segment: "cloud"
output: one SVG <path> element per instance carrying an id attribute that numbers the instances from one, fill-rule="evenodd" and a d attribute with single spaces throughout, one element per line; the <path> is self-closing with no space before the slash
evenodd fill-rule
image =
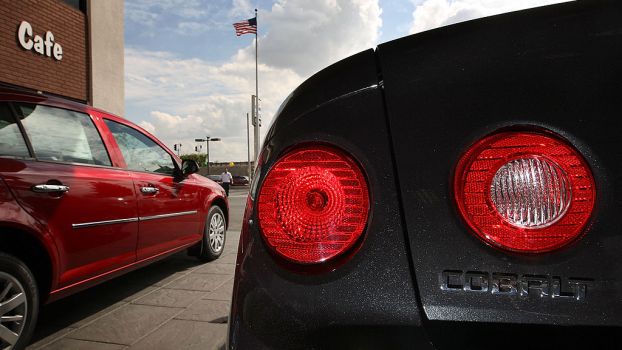
<path id="1" fill-rule="evenodd" d="M 207 14 L 208 12 L 206 4 L 199 0 L 160 0 L 156 1 L 150 0 L 134 0 L 126 2 L 125 7 L 126 16 L 131 20 L 140 20 L 144 18 L 144 14 L 150 14 L 150 18 L 158 18 L 165 13 L 188 19 L 194 19 L 199 18 Z"/>
<path id="2" fill-rule="evenodd" d="M 229 16 L 234 17 L 239 17 L 239 19 L 243 19 L 251 15 L 255 8 L 249 0 L 233 0 L 233 6 L 229 12 Z"/>
<path id="3" fill-rule="evenodd" d="M 127 20 L 140 24 L 147 27 L 151 27 L 154 26 L 160 15 L 151 12 L 146 9 L 135 7 L 129 4 L 126 4 L 125 9 L 125 16 Z"/>
<path id="4" fill-rule="evenodd" d="M 416 33 L 431 29 L 472 19 L 504 13 L 534 7 L 569 1 L 567 0 L 520 0 L 522 1 L 511 0 L 428 0 L 421 2 L 421 0 L 412 0 L 416 7 L 412 15 L 413 21 L 410 30 L 410 34 Z"/>
<path id="5" fill-rule="evenodd" d="M 208 24 L 197 22 L 182 22 L 178 23 L 176 32 L 181 35 L 186 35 L 195 36 L 200 35 L 210 29 L 210 27 Z"/>
<path id="6" fill-rule="evenodd" d="M 254 62 L 236 61 L 220 65 L 215 65 L 200 59 L 184 59 L 170 53 L 144 51 L 133 48 L 126 48 L 125 54 L 126 76 L 126 101 L 137 109 L 150 111 L 148 115 L 128 116 L 131 120 L 139 121 L 141 126 L 158 137 L 170 147 L 176 143 L 193 146 L 183 148 L 183 152 L 190 152 L 194 145 L 194 139 L 209 136 L 222 138 L 222 142 L 213 146 L 212 160 L 237 161 L 246 159 L 246 112 L 250 110 L 250 96 L 254 91 Z M 300 82 L 301 78 L 291 70 L 274 68 L 261 64 L 260 71 L 266 82 L 261 84 L 264 89 L 262 111 L 264 116 L 271 115 L 263 120 L 264 134 L 272 115 L 280 103 L 295 86 Z"/>
<path id="7" fill-rule="evenodd" d="M 172 148 L 174 143 L 183 143 L 182 153 L 194 151 L 194 139 L 207 136 L 223 138 L 221 142 L 209 144 L 213 161 L 238 161 L 246 159 L 246 113 L 250 111 L 250 96 L 255 90 L 255 77 L 254 46 L 251 44 L 235 53 L 226 63 L 214 63 L 195 58 L 184 58 L 171 52 L 142 50 L 138 47 L 129 47 L 125 49 L 126 103 L 135 109 L 149 112 L 144 115 L 129 116 Z M 294 88 L 313 73 L 338 60 L 376 45 L 381 25 L 381 12 L 377 1 L 361 0 L 320 0 L 312 2 L 301 0 L 278 0 L 269 11 L 260 11 L 259 71 L 262 125 L 262 136 L 266 133 L 273 116 L 281 103 Z M 234 11 L 247 11 L 250 3 L 245 0 L 234 0 Z"/>
<path id="8" fill-rule="evenodd" d="M 259 50 L 261 57 L 274 67 L 291 69 L 302 76 L 307 76 L 340 59 L 376 45 L 382 23 L 381 16 L 381 10 L 377 1 L 361 0 L 279 0 L 272 7 L 271 11 L 259 18 L 261 28 L 262 21 L 270 22 L 270 30 L 260 43 Z"/>
<path id="9" fill-rule="evenodd" d="M 156 37 L 164 35 L 171 32 L 176 34 L 185 35 L 192 35 L 197 34 L 197 30 L 203 33 L 210 29 L 224 26 L 225 22 L 229 22 L 225 12 L 217 2 L 201 0 L 129 0 L 125 2 L 125 10 L 126 26 L 133 31 L 138 31 L 141 36 L 146 37 Z"/>
<path id="10" fill-rule="evenodd" d="M 155 131 L 155 127 L 153 124 L 146 121 L 143 121 L 139 123 L 139 127 L 140 126 L 144 129 L 151 133 L 154 133 Z"/>

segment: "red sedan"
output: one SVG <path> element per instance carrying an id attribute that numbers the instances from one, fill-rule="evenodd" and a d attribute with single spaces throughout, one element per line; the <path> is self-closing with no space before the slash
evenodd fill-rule
<path id="1" fill-rule="evenodd" d="M 44 95 L 0 88 L 0 349 L 25 347 L 34 328 L 40 304 L 55 300 L 150 263 L 187 248 L 202 260 L 208 261 L 218 258 L 223 251 L 228 214 L 228 203 L 222 188 L 212 181 L 193 173 L 199 169 L 195 161 L 182 161 L 152 135 L 127 120 L 87 106 Z"/>

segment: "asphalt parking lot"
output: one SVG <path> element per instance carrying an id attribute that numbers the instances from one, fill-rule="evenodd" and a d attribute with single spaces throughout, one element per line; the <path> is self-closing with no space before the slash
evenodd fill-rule
<path id="1" fill-rule="evenodd" d="M 248 187 L 238 188 L 234 187 L 230 194 L 230 224 L 227 231 L 225 250 L 218 260 L 208 263 L 199 263 L 197 259 L 182 252 L 151 265 L 43 307 L 39 316 L 39 321 L 29 349 L 55 350 L 60 349 L 114 350 L 121 349 L 224 349 L 227 326 L 226 321 L 230 305 L 236 256 L 243 213 Z"/>

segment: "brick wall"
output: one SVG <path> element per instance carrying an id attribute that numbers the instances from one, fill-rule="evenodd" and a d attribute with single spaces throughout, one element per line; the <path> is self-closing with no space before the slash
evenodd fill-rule
<path id="1" fill-rule="evenodd" d="M 61 0 L 0 0 L 0 82 L 16 85 L 65 96 L 84 101 L 88 100 L 89 90 L 88 71 L 89 73 L 87 42 L 87 23 L 86 16 L 78 10 L 66 4 Z M 22 48 L 17 39 L 17 31 L 22 20 L 30 23 L 33 29 L 33 35 L 39 35 L 45 38 L 46 31 L 51 31 L 54 35 L 54 41 L 62 46 L 63 56 L 61 61 Z"/>

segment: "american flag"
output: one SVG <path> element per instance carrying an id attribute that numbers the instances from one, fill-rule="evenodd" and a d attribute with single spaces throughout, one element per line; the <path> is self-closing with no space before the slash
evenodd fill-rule
<path id="1" fill-rule="evenodd" d="M 239 36 L 245 34 L 257 34 L 257 17 L 235 23 L 233 25 L 236 31 L 236 35 Z"/>

